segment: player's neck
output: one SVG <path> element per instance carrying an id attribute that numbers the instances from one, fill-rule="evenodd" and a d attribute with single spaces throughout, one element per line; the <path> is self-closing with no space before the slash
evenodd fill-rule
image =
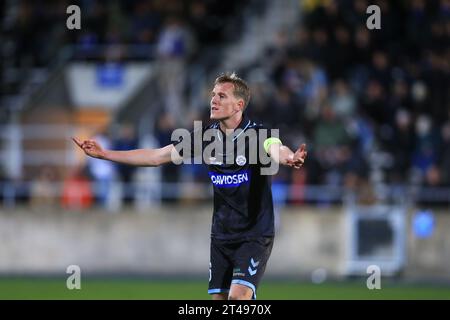
<path id="1" fill-rule="evenodd" d="M 231 117 L 226 119 L 220 120 L 220 127 L 223 132 L 227 135 L 232 133 L 240 124 L 243 118 L 243 116 L 242 112 L 238 112 Z"/>

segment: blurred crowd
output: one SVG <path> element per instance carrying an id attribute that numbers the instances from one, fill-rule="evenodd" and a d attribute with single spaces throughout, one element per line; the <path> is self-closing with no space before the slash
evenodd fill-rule
<path id="1" fill-rule="evenodd" d="M 384 183 L 392 185 L 414 185 L 435 187 L 450 186 L 450 45 L 450 0 L 377 1 L 369 2 L 364 0 L 346 1 L 318 1 L 304 1 L 301 8 L 304 13 L 295 30 L 281 30 L 272 46 L 268 48 L 261 60 L 246 69 L 246 76 L 253 84 L 253 96 L 249 111 L 253 117 L 280 129 L 286 143 L 293 147 L 305 140 L 311 150 L 306 168 L 303 172 L 287 173 L 277 177 L 287 184 L 303 183 L 310 184 L 343 185 L 350 188 L 361 188 L 368 184 Z M 366 27 L 367 7 L 375 3 L 381 8 L 381 29 L 370 30 Z"/>
<path id="2" fill-rule="evenodd" d="M 295 171 L 285 167 L 274 178 L 274 195 L 280 202 L 307 202 L 304 185 L 323 185 L 355 191 L 361 196 L 360 201 L 369 203 L 377 200 L 376 185 L 406 187 L 450 187 L 450 102 L 449 98 L 450 78 L 450 1 L 442 0 L 427 1 L 421 0 L 397 2 L 380 0 L 373 2 L 381 8 L 381 29 L 369 30 L 365 23 L 370 15 L 365 12 L 370 3 L 365 0 L 335 1 L 300 1 L 302 15 L 295 29 L 280 30 L 271 45 L 265 49 L 259 60 L 237 71 L 251 84 L 252 98 L 247 111 L 252 118 L 274 128 L 279 128 L 284 143 L 295 149 L 302 142 L 308 143 L 309 158 L 303 170 Z M 161 116 L 155 133 L 163 146 L 169 142 L 170 133 L 176 126 L 176 115 L 169 113 Z M 187 176 L 196 181 L 207 182 L 207 175 L 200 169 L 167 170 L 171 181 L 177 181 Z M 209 111 L 205 98 L 204 113 L 198 118 L 208 121 Z M 325 195 L 323 199 L 314 199 L 326 202 L 333 198 Z M 445 197 L 436 198 L 436 202 L 449 200 Z"/>
<path id="3" fill-rule="evenodd" d="M 2 94 L 12 93 L 17 90 L 30 68 L 43 67 L 51 67 L 69 56 L 73 59 L 88 61 L 99 61 L 150 60 L 162 56 L 182 56 L 188 59 L 195 59 L 197 54 L 208 48 L 222 44 L 242 23 L 238 1 L 202 0 L 115 0 L 111 1 L 85 0 L 70 1 L 66 0 L 23 0 L 9 5 L 1 4 L 2 65 Z M 70 15 L 65 10 L 71 5 L 79 5 L 81 12 L 81 29 L 68 31 L 66 21 Z"/>
<path id="4" fill-rule="evenodd" d="M 251 84 L 252 97 L 248 110 L 249 116 L 273 128 L 279 128 L 282 141 L 293 149 L 305 141 L 309 149 L 307 165 L 299 172 L 283 168 L 274 179 L 274 197 L 280 201 L 305 202 L 304 185 L 343 186 L 351 190 L 358 190 L 369 202 L 373 197 L 373 186 L 379 184 L 430 187 L 450 187 L 450 0 L 375 1 L 357 0 L 299 0 L 299 10 L 302 14 L 295 28 L 278 31 L 270 46 L 265 49 L 257 61 L 236 71 Z M 64 32 L 66 15 L 58 6 L 68 7 L 70 1 L 22 1 L 13 19 L 4 21 L 2 34 L 5 39 L 2 51 L 4 62 L 19 68 L 29 65 L 45 66 L 65 43 L 77 44 L 75 59 L 142 59 L 184 56 L 188 60 L 198 58 L 206 64 L 220 57 L 217 47 L 237 39 L 244 20 L 239 2 L 213 0 L 97 1 L 79 1 L 83 8 L 82 30 L 72 33 Z M 86 177 L 104 187 L 109 185 L 112 171 L 126 184 L 135 181 L 134 169 L 117 166 L 88 165 L 88 169 L 80 169 Z M 157 116 L 153 135 L 160 146 L 170 143 L 171 132 L 179 125 L 180 110 L 184 103 L 176 109 L 167 108 Z M 182 168 L 173 165 L 162 168 L 162 182 L 193 181 L 207 182 L 208 176 L 200 167 Z M 137 136 L 124 132 L 128 139 L 112 137 L 103 143 L 122 150 L 140 145 Z M 368 30 L 366 9 L 372 3 L 381 8 L 381 29 Z M 208 97 L 199 109 L 205 111 L 197 117 L 208 120 Z M 186 84 L 178 82 L 180 96 L 188 97 Z M 132 47 L 123 45 L 143 45 L 142 49 L 128 51 Z M 265 2 L 252 1 L 255 11 Z M 214 47 L 208 56 L 199 56 Z M 56 41 L 45 41 L 50 36 Z M 177 197 L 169 196 L 170 202 Z"/>

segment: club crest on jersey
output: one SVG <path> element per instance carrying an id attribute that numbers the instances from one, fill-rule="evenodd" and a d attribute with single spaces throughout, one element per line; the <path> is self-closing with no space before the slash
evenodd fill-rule
<path id="1" fill-rule="evenodd" d="M 242 155 L 238 155 L 236 158 L 236 164 L 240 166 L 244 166 L 245 165 L 247 161 L 246 157 Z"/>

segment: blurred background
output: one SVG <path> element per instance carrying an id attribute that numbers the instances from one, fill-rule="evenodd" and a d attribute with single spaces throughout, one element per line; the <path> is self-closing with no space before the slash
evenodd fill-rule
<path id="1" fill-rule="evenodd" d="M 0 296 L 8 299 L 13 278 L 64 275 L 69 265 L 79 265 L 83 274 L 114 279 L 137 276 L 152 279 L 199 280 L 202 299 L 207 297 L 212 190 L 205 167 L 168 165 L 158 168 L 135 168 L 88 158 L 72 143 L 70 137 L 94 138 L 106 149 L 158 148 L 171 143 L 171 134 L 175 128 L 192 129 L 194 119 L 209 122 L 209 95 L 214 79 L 224 71 L 235 71 L 251 85 L 252 97 L 247 113 L 255 120 L 280 130 L 282 141 L 293 149 L 305 141 L 309 150 L 307 163 L 300 171 L 283 168 L 273 177 L 277 238 L 265 275 L 268 280 L 318 284 L 363 277 L 358 286 L 366 290 L 367 266 L 379 265 L 383 279 L 450 288 L 450 233 L 450 0 L 377 1 L 353 0 L 268 0 L 226 1 L 212 0 L 0 1 L 1 28 L 0 103 Z M 81 29 L 69 30 L 66 25 L 68 6 L 74 4 L 81 8 Z M 375 3 L 381 10 L 381 29 L 368 30 L 366 8 Z"/>

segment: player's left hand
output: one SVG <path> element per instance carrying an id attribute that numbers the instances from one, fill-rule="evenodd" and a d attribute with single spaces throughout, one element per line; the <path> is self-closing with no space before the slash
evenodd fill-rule
<path id="1" fill-rule="evenodd" d="M 291 157 L 291 158 L 287 160 L 287 164 L 292 167 L 296 169 L 300 169 L 302 165 L 303 165 L 307 155 L 306 144 L 302 143 L 300 147 Z"/>

